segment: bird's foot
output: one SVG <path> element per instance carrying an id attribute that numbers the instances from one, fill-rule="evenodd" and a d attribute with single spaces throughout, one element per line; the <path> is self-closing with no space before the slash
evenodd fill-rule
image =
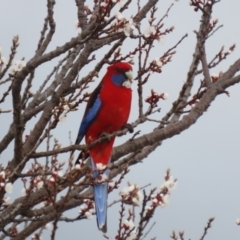
<path id="1" fill-rule="evenodd" d="M 108 140 L 109 142 L 111 139 L 108 133 L 104 132 L 102 133 L 101 134 L 99 138 L 103 138 Z"/>
<path id="2" fill-rule="evenodd" d="M 126 128 L 127 128 L 130 133 L 133 133 L 134 131 L 134 129 L 132 125 L 128 123 L 123 126 L 123 129 Z"/>

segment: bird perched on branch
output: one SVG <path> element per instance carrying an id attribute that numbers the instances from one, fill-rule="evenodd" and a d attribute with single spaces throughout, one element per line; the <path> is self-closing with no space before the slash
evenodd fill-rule
<path id="1" fill-rule="evenodd" d="M 132 76 L 132 68 L 130 64 L 123 62 L 118 62 L 108 67 L 105 75 L 100 83 L 90 96 L 79 130 L 75 145 L 79 144 L 85 135 L 86 144 L 89 144 L 104 135 L 110 134 L 124 127 L 127 123 L 131 106 L 132 92 L 131 88 Z M 115 138 L 114 137 L 106 141 L 104 141 L 93 146 L 89 151 L 91 161 L 93 170 L 93 177 L 97 179 L 99 176 L 99 170 L 101 174 L 99 166 L 106 166 L 111 160 L 111 154 Z M 103 182 L 93 186 L 95 205 L 97 218 L 98 228 L 104 232 L 107 232 L 107 206 L 108 184 Z M 109 171 L 107 168 L 104 172 L 109 177 Z"/>

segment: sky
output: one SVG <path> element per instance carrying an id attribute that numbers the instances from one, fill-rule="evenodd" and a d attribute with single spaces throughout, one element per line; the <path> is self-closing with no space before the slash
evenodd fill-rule
<path id="1" fill-rule="evenodd" d="M 216 99 L 205 114 L 191 128 L 176 136 L 163 142 L 161 146 L 140 164 L 131 168 L 121 187 L 125 187 L 127 181 L 143 186 L 150 183 L 154 187 L 160 187 L 167 168 L 171 168 L 172 175 L 178 179 L 178 185 L 171 195 L 170 202 L 165 208 L 158 208 L 154 218 L 156 225 L 149 234 L 147 240 L 157 236 L 157 239 L 170 239 L 171 232 L 184 230 L 186 239 L 199 239 L 207 222 L 210 217 L 216 217 L 206 238 L 208 240 L 240 239 L 240 230 L 235 221 L 240 215 L 240 114 L 239 106 L 240 98 L 240 86 L 236 85 L 228 89 L 231 97 L 223 94 Z M 158 5 L 160 18 L 172 2 L 174 6 L 165 22 L 166 27 L 175 26 L 173 33 L 166 36 L 163 43 L 157 45 L 152 58 L 160 56 L 178 41 L 185 33 L 189 35 L 177 49 L 177 53 L 173 58 L 172 63 L 164 67 L 162 74 L 153 76 L 148 86 L 144 90 L 144 96 L 148 96 L 151 88 L 159 92 L 165 92 L 169 93 L 169 99 L 161 103 L 161 109 L 160 118 L 170 108 L 172 103 L 177 97 L 181 87 L 186 78 L 188 68 L 191 60 L 195 42 L 195 35 L 193 31 L 198 29 L 200 14 L 195 12 L 189 5 L 189 1 L 182 0 L 177 1 L 159 1 Z M 27 61 L 33 55 L 46 12 L 45 0 L 0 0 L 0 45 L 3 51 L 3 55 L 8 55 L 12 37 L 17 34 L 20 36 L 20 45 L 17 55 L 17 59 L 24 57 Z M 239 45 L 240 41 L 240 29 L 236 27 L 240 19 L 239 11 L 240 2 L 233 0 L 219 2 L 214 9 L 213 19 L 218 18 L 220 24 L 224 25 L 209 40 L 207 44 L 207 57 L 210 61 L 224 44 L 226 48 L 236 42 L 237 48 L 224 62 L 215 69 L 211 70 L 211 74 L 226 70 L 240 55 Z M 56 0 L 55 17 L 57 25 L 57 31 L 49 50 L 53 49 L 77 34 L 74 24 L 77 18 L 77 12 L 74 0 Z M 73 223 L 60 223 L 56 239 L 61 240 L 71 237 L 71 239 L 104 239 L 97 229 L 95 219 Z M 82 112 L 85 106 L 80 106 L 79 111 L 71 114 L 64 125 L 60 126 L 57 136 L 61 143 L 68 145 L 68 132 L 71 131 L 74 139 L 82 116 Z M 117 205 L 108 210 L 108 234 L 113 240 L 117 230 L 119 214 L 118 215 L 119 206 Z M 6 133 L 11 116 L 0 114 L 0 120 L 1 124 L 0 137 Z M 42 80 L 48 73 L 53 63 L 49 63 L 37 73 L 37 79 Z M 12 155 L 12 149 L 8 149 L 0 157 L 0 162 L 4 165 Z M 152 123 L 140 127 L 142 133 L 150 131 L 156 125 Z M 137 109 L 133 107 L 129 122 L 133 122 L 137 115 Z M 109 196 L 109 203 L 118 197 L 118 189 Z M 123 51 L 129 51 L 132 47 L 130 42 L 122 47 Z M 133 86 L 134 99 L 133 106 L 136 100 L 136 82 Z M 129 9 L 128 14 L 134 13 L 134 3 Z M 42 239 L 49 239 L 49 233 L 45 233 Z M 70 214 L 77 214 L 78 209 L 73 209 Z M 27 126 L 26 131 L 30 130 L 34 122 Z M 96 55 L 100 58 L 102 52 L 98 51 Z M 115 146 L 124 141 L 118 139 Z M 14 194 L 20 194 L 17 189 Z M 143 5 L 147 1 L 141 1 Z M 11 106 L 5 104 L 6 108 Z"/>

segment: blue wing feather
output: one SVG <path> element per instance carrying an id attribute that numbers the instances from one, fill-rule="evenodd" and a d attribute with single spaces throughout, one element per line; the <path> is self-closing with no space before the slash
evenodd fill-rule
<path id="1" fill-rule="evenodd" d="M 99 94 L 102 87 L 102 86 L 101 82 L 95 90 L 94 90 L 89 99 L 82 122 L 81 122 L 77 138 L 75 144 L 79 144 L 83 138 L 91 124 L 94 120 L 98 113 L 101 108 L 101 101 L 99 97 Z"/>
<path id="2" fill-rule="evenodd" d="M 92 107 L 87 110 L 85 115 L 82 121 L 79 129 L 78 136 L 76 142 L 76 144 L 80 143 L 80 142 L 86 133 L 91 124 L 94 120 L 101 107 L 101 101 L 99 97 L 99 95 L 95 100 L 95 101 Z"/>

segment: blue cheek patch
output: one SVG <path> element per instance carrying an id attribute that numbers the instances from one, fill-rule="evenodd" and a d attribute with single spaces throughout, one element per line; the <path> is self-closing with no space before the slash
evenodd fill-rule
<path id="1" fill-rule="evenodd" d="M 112 82 L 117 86 L 122 86 L 123 82 L 127 81 L 126 80 L 126 78 L 125 74 L 116 74 L 112 76 Z"/>

